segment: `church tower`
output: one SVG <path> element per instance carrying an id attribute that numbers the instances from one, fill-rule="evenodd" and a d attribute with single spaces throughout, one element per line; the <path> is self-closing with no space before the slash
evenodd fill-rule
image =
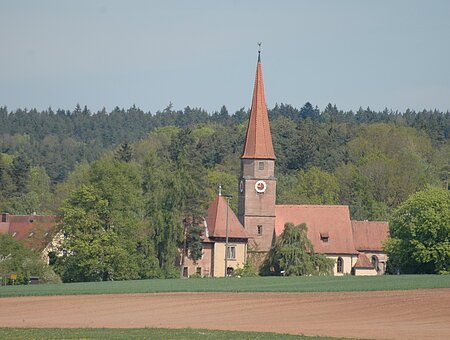
<path id="1" fill-rule="evenodd" d="M 258 51 L 258 57 L 251 109 L 244 148 L 241 157 L 241 171 L 239 183 L 238 210 L 238 218 L 244 227 L 249 238 L 249 246 L 256 247 L 256 251 L 266 251 L 270 249 L 274 233 L 275 223 L 276 180 L 274 176 L 275 158 L 265 98 L 260 51 Z"/>

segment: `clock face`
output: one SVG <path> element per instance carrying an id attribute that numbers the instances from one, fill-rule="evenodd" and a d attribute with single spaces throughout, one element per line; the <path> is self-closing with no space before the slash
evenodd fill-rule
<path id="1" fill-rule="evenodd" d="M 242 180 L 241 180 L 239 185 L 239 189 L 242 194 L 244 190 L 244 184 Z"/>
<path id="2" fill-rule="evenodd" d="M 255 190 L 259 193 L 264 193 L 267 187 L 267 185 L 264 181 L 260 180 L 255 183 Z"/>

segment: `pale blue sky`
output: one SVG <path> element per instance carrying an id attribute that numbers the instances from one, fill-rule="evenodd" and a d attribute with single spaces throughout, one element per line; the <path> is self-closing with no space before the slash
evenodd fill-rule
<path id="1" fill-rule="evenodd" d="M 263 41 L 262 55 L 268 107 L 284 102 L 299 107 L 308 101 L 322 109 L 328 102 L 335 103 L 339 108 L 356 110 L 360 106 L 381 110 L 385 107 L 396 110 L 432 108 L 450 111 L 450 1 L 293 1 L 79 1 L 15 1 L 1 0 L 0 5 L 0 106 L 7 105 L 10 110 L 20 107 L 44 109 L 48 107 L 72 109 L 79 103 L 95 110 L 105 107 L 109 110 L 116 106 L 127 108 L 135 104 L 147 112 L 165 108 L 170 101 L 178 110 L 187 106 L 204 108 L 210 111 L 218 110 L 225 104 L 231 112 L 250 105 L 257 53 L 256 41 Z"/>

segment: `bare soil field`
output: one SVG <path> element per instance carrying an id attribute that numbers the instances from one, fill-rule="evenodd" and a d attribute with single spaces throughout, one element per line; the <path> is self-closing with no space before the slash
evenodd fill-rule
<path id="1" fill-rule="evenodd" d="M 430 289 L 426 290 L 320 293 L 175 293 L 95 295 L 19 297 L 0 299 L 0 327 L 77 328 L 130 328 L 153 327 L 176 328 L 199 328 L 246 331 L 261 331 L 298 334 L 380 339 L 450 339 L 450 289 Z"/>

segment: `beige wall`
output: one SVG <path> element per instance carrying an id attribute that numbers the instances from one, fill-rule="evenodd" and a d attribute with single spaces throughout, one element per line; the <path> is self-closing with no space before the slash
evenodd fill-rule
<path id="1" fill-rule="evenodd" d="M 187 273 L 188 277 L 189 277 L 197 273 L 197 268 L 201 267 L 201 277 L 209 277 L 213 275 L 213 260 L 214 243 L 203 243 L 203 251 L 202 258 L 195 262 L 191 259 L 187 257 L 184 258 L 184 265 L 181 267 L 187 267 Z"/>
<path id="2" fill-rule="evenodd" d="M 214 245 L 214 277 L 225 277 L 225 242 L 215 242 Z M 247 244 L 242 242 L 229 242 L 229 246 L 236 246 L 236 254 L 235 259 L 228 259 L 227 266 L 235 269 L 239 267 L 241 268 L 244 266 L 247 255 Z"/>
<path id="3" fill-rule="evenodd" d="M 335 262 L 333 270 L 333 275 L 337 276 L 341 276 L 346 274 L 350 276 L 352 268 L 355 263 L 356 263 L 357 257 L 356 255 L 342 254 L 331 254 L 333 255 L 326 254 L 327 257 L 334 260 Z M 337 260 L 339 256 L 343 259 L 344 265 L 343 269 L 343 273 L 338 273 L 337 270 Z"/>
<path id="4" fill-rule="evenodd" d="M 357 268 L 359 269 L 355 269 L 354 274 L 356 276 L 376 276 L 377 274 L 376 270 L 375 269 Z"/>

